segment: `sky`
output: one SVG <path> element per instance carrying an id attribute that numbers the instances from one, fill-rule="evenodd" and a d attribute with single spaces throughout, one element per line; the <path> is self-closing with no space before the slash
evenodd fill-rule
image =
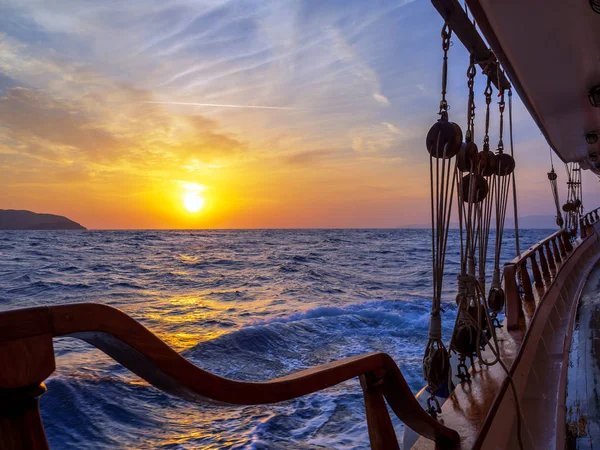
<path id="1" fill-rule="evenodd" d="M 441 20 L 429 1 L 295 0 L 132 0 L 128 1 L 0 0 L 0 208 L 29 210 L 65 215 L 91 229 L 375 227 L 396 227 L 429 221 L 428 155 L 424 143 L 427 130 L 437 120 L 441 75 Z M 546 174 L 550 166 L 548 146 L 516 95 L 514 103 L 515 148 L 520 215 L 553 214 L 554 207 Z M 467 52 L 456 39 L 450 51 L 449 99 L 450 117 L 465 129 Z M 475 86 L 478 93 L 476 141 L 481 142 L 484 106 L 481 94 L 486 84 L 479 71 Z M 584 176 L 584 201 L 597 196 L 597 178 L 588 172 Z M 565 170 L 555 157 L 562 198 L 565 194 Z M 491 143 L 498 142 L 498 114 L 493 110 Z M 190 213 L 188 199 L 202 209 Z"/>

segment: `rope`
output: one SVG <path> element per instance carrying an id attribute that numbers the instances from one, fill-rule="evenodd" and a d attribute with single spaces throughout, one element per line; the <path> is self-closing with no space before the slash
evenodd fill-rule
<path id="1" fill-rule="evenodd" d="M 433 374 L 434 352 L 446 350 L 441 340 L 442 329 L 441 314 L 441 291 L 451 207 L 455 184 L 457 189 L 458 215 L 460 235 L 460 273 L 457 278 L 458 288 L 457 297 L 458 311 L 448 349 L 459 354 L 458 376 L 462 381 L 471 378 L 464 360 L 476 356 L 481 364 L 488 366 L 500 363 L 510 382 L 517 409 L 517 437 L 519 446 L 522 450 L 521 425 L 522 416 L 515 386 L 509 371 L 501 360 L 499 344 L 493 320 L 482 287 L 475 276 L 475 253 L 479 241 L 479 275 L 485 285 L 485 267 L 492 210 L 496 213 L 496 235 L 493 286 L 500 286 L 499 263 L 509 190 L 512 181 L 514 191 L 514 149 L 512 129 L 512 102 L 509 94 L 510 133 L 511 155 L 503 155 L 503 116 L 505 105 L 504 89 L 500 93 L 501 99 L 499 103 L 500 126 L 497 158 L 489 149 L 490 108 L 492 91 L 491 80 L 489 74 L 485 91 L 486 103 L 485 131 L 481 163 L 474 165 L 464 144 L 460 169 L 456 159 L 453 175 L 450 171 L 451 163 L 446 161 L 446 147 L 440 161 L 438 153 L 433 164 L 434 152 L 430 152 L 430 170 L 432 237 L 432 260 L 434 285 L 428 342 L 423 363 L 431 395 L 428 400 L 429 412 L 434 415 L 441 410 L 434 391 L 441 380 Z M 467 74 L 469 90 L 466 143 L 470 143 L 473 137 L 475 109 L 473 87 L 474 69 L 474 58 L 472 54 Z M 441 120 L 447 120 L 446 86 L 447 80 L 447 57 L 449 33 L 445 24 L 442 33 L 442 46 L 444 53 L 442 76 L 442 99 L 440 103 Z M 483 357 L 482 351 L 488 345 L 494 357 L 489 361 Z M 517 204 L 515 196 L 514 203 L 516 221 Z M 517 237 L 517 252 L 521 253 Z M 499 67 L 495 72 L 499 78 Z M 463 177 L 462 171 L 468 172 Z"/>
<path id="2" fill-rule="evenodd" d="M 506 215 L 507 203 L 512 173 L 504 176 L 498 176 L 497 180 L 498 182 L 498 188 L 496 192 L 496 204 L 495 202 L 496 210 L 496 230 L 494 268 L 494 272 L 499 272 L 500 268 L 500 258 L 505 220 Z M 499 283 L 491 286 L 495 288 L 499 287 Z M 502 166 L 498 167 L 502 170 Z"/>
<path id="3" fill-rule="evenodd" d="M 427 139 L 430 158 L 431 231 L 432 265 L 433 289 L 432 302 L 428 340 L 423 359 L 423 372 L 431 395 L 428 400 L 428 411 L 434 417 L 441 412 L 441 408 L 435 396 L 439 386 L 450 381 L 448 374 L 450 369 L 448 353 L 442 341 L 441 299 L 447 242 L 456 178 L 454 174 L 456 170 L 456 159 L 453 165 L 451 159 L 456 153 L 456 144 L 462 140 L 462 132 L 456 124 L 448 122 L 448 105 L 446 100 L 447 84 L 448 54 L 452 32 L 445 23 L 441 31 L 443 55 L 441 100 L 439 113 L 440 118 L 430 131 Z M 454 135 L 452 139 L 448 139 L 449 130 Z"/>
<path id="4" fill-rule="evenodd" d="M 499 126 L 498 157 L 497 178 L 498 188 L 496 192 L 495 204 L 496 222 L 495 247 L 494 268 L 494 276 L 491 287 L 496 288 L 500 287 L 499 281 L 500 257 L 505 219 L 509 187 L 509 182 L 512 175 L 512 171 L 505 175 L 504 172 L 505 168 L 501 164 L 508 158 L 503 158 L 503 114 L 505 106 L 504 95 L 504 90 L 500 93 L 499 111 L 500 115 Z"/>
<path id="5" fill-rule="evenodd" d="M 581 169 L 574 163 L 566 163 L 565 168 L 567 175 L 567 200 L 563 208 L 565 212 L 565 229 L 570 233 L 572 238 L 576 235 L 579 223 L 579 219 L 583 212 L 582 196 Z"/>
<path id="6" fill-rule="evenodd" d="M 517 415 L 516 419 L 517 431 L 517 441 L 521 450 L 525 449 L 522 439 L 522 427 L 523 415 L 513 378 L 509 370 L 500 357 L 498 340 L 495 331 L 495 327 L 492 326 L 490 329 L 492 337 L 492 341 L 495 345 L 487 345 L 495 358 L 493 364 L 498 363 L 505 373 L 509 382 L 512 391 Z M 478 289 L 478 293 L 480 296 L 484 295 L 479 285 L 476 285 Z M 482 359 L 481 357 L 480 360 L 486 365 L 491 365 Z M 489 344 L 489 341 L 484 333 L 483 337 L 486 341 Z M 490 314 L 485 314 L 488 319 Z M 487 307 L 484 302 L 484 307 Z"/>
<path id="7" fill-rule="evenodd" d="M 430 326 L 428 335 L 429 339 L 434 341 L 441 339 L 442 331 L 442 322 L 440 313 L 432 316 L 430 322 Z"/>
<path id="8" fill-rule="evenodd" d="M 479 270 L 478 275 L 479 282 L 485 291 L 486 275 L 486 267 L 491 219 L 493 208 L 493 198 L 495 197 L 496 185 L 496 174 L 481 169 L 486 169 L 479 166 L 479 173 L 483 172 L 484 177 L 488 183 L 489 192 L 479 208 L 478 215 Z M 489 150 L 490 103 L 493 91 L 492 86 L 491 79 L 488 75 L 486 87 L 484 92 L 486 104 L 485 123 L 482 157 L 483 164 L 495 163 L 495 157 Z"/>
<path id="9" fill-rule="evenodd" d="M 516 181 L 516 177 L 514 172 L 512 178 L 513 199 L 514 221 L 515 238 L 516 252 L 517 256 L 521 256 L 519 238 L 518 213 L 517 196 Z M 514 158 L 513 127 L 512 102 L 512 89 L 509 89 L 508 93 L 509 103 L 509 128 L 510 142 L 511 156 Z"/>

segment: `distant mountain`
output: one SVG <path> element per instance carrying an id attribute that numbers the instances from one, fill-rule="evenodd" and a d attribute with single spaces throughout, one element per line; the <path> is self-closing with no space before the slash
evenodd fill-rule
<path id="1" fill-rule="evenodd" d="M 529 216 L 523 216 L 519 217 L 519 228 L 524 229 L 558 229 L 555 216 L 547 215 L 533 215 Z M 431 224 L 413 224 L 402 227 L 404 228 L 423 229 L 427 229 L 431 228 Z M 506 218 L 505 229 L 514 228 L 514 222 L 512 218 Z M 452 222 L 450 225 L 451 228 L 458 228 L 458 223 Z M 492 228 L 495 228 L 494 218 L 492 216 Z"/>
<path id="2" fill-rule="evenodd" d="M 531 216 L 527 216 L 519 217 L 518 222 L 519 228 L 526 229 L 557 229 L 559 228 L 556 222 L 556 217 L 549 215 L 533 215 Z M 511 219 L 507 219 L 505 227 L 508 228 L 514 228 L 514 221 Z"/>
<path id="3" fill-rule="evenodd" d="M 41 214 L 23 210 L 4 210 L 0 209 L 0 230 L 85 230 L 86 228 L 79 224 L 63 216 L 48 214 Z"/>

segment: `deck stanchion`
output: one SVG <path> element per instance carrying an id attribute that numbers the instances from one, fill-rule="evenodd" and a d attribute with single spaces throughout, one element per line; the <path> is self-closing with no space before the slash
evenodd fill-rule
<path id="1" fill-rule="evenodd" d="M 569 233 L 568 233 L 565 229 L 561 235 L 561 240 L 563 243 L 566 253 L 568 253 L 572 252 L 573 248 L 570 239 Z"/>
<path id="2" fill-rule="evenodd" d="M 535 258 L 535 253 L 533 253 L 530 258 L 531 262 L 531 267 L 535 285 L 539 287 L 539 286 L 543 286 L 543 281 L 539 267 Z"/>
<path id="3" fill-rule="evenodd" d="M 39 398 L 46 390 L 43 381 L 54 372 L 55 368 L 54 354 L 51 335 L 47 334 L 36 336 L 0 342 L 0 449 L 5 450 L 44 450 L 49 449 L 39 409 Z"/>
<path id="4" fill-rule="evenodd" d="M 382 392 L 383 377 L 379 377 L 372 373 L 364 374 L 359 377 L 361 386 L 363 391 L 366 416 L 371 449 L 376 450 L 399 450 L 399 446 L 395 433 Z"/>
<path id="5" fill-rule="evenodd" d="M 0 389 L 0 445 L 3 450 L 45 450 L 49 449 L 40 413 L 39 402 L 39 397 L 46 392 L 46 386 L 42 383 L 18 389 Z"/>
<path id="6" fill-rule="evenodd" d="M 521 285 L 523 289 L 524 293 L 524 300 L 529 302 L 530 301 L 535 301 L 533 293 L 531 279 L 527 269 L 527 261 L 523 260 L 522 264 L 520 264 L 518 273 L 521 281 Z"/>
<path id="7" fill-rule="evenodd" d="M 550 241 L 546 241 L 544 245 L 545 245 L 545 249 L 547 257 L 547 261 L 552 275 L 556 272 L 556 265 L 552 249 L 551 248 L 551 243 Z"/>
<path id="8" fill-rule="evenodd" d="M 555 260 L 556 265 L 560 264 L 562 261 L 561 253 L 557 245 L 556 238 L 552 238 L 550 242 L 552 246 L 553 255 Z"/>
<path id="9" fill-rule="evenodd" d="M 560 236 L 557 236 L 556 240 L 560 249 L 561 260 L 565 258 L 567 256 L 567 252 L 566 247 L 565 247 L 563 238 L 564 234 L 562 232 Z"/>
<path id="10" fill-rule="evenodd" d="M 507 327 L 509 330 L 518 329 L 520 320 L 523 316 L 522 303 L 517 283 L 517 265 L 509 263 L 504 266 L 504 286 L 506 297 L 506 311 Z"/>
<path id="11" fill-rule="evenodd" d="M 549 269 L 548 262 L 544 253 L 544 246 L 540 245 L 538 249 L 538 254 L 539 256 L 541 269 L 544 280 L 550 281 L 551 275 Z"/>

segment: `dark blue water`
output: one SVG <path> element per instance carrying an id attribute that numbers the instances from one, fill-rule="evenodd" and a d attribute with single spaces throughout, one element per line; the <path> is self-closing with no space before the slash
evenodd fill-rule
<path id="1" fill-rule="evenodd" d="M 264 380 L 348 356 L 375 351 L 386 351 L 397 361 L 412 389 L 418 391 L 423 383 L 420 366 L 427 333 L 431 290 L 430 235 L 428 230 L 251 230 L 243 231 L 130 231 L 0 232 L 0 309 L 87 301 L 105 303 L 124 310 L 197 365 L 218 374 L 241 380 Z M 42 414 L 52 449 L 165 448 L 273 448 L 368 448 L 368 439 L 361 392 L 357 379 L 285 404 L 253 407 L 220 407 L 192 404 L 164 394 L 140 380 L 94 348 L 74 339 L 56 339 L 57 371 L 47 382 L 48 392 L 42 398 Z M 445 291 L 445 337 L 447 341 L 454 314 L 455 276 L 459 265 L 457 233 L 450 233 Z M 521 230 L 521 247 L 526 248 L 553 230 Z M 513 232 L 508 230 L 504 242 L 502 261 L 514 258 Z M 403 425 L 395 420 L 398 435 Z"/>

